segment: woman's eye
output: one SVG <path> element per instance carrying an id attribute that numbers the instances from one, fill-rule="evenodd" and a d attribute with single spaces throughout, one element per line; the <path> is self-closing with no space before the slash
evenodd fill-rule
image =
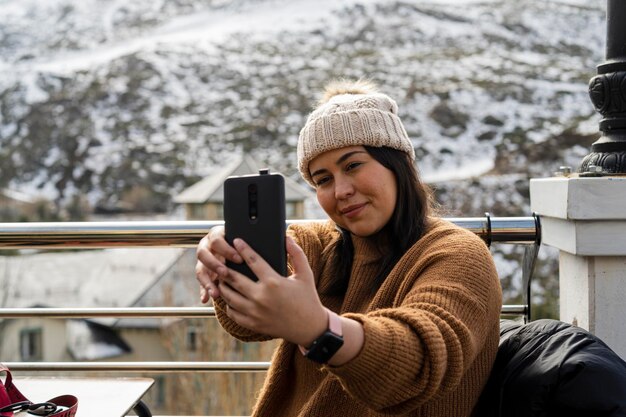
<path id="1" fill-rule="evenodd" d="M 324 177 L 317 179 L 315 182 L 316 186 L 320 186 L 328 182 L 329 181 L 329 177 Z"/>
<path id="2" fill-rule="evenodd" d="M 355 168 L 356 168 L 362 164 L 359 162 L 350 162 L 346 167 L 346 171 L 349 171 Z"/>

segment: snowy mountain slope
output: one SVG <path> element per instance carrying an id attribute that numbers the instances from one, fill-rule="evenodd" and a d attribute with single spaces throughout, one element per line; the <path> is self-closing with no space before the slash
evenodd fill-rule
<path id="1" fill-rule="evenodd" d="M 171 196 L 236 153 L 248 151 L 297 179 L 294 165 L 296 136 L 322 85 L 334 77 L 371 77 L 398 101 L 401 114 L 420 159 L 419 167 L 425 178 L 444 190 L 451 179 L 476 182 L 487 192 L 492 181 L 472 178 L 481 175 L 545 176 L 564 163 L 577 165 L 596 135 L 598 119 L 587 96 L 587 82 L 603 59 L 604 7 L 600 2 L 537 0 L 357 1 L 260 0 L 252 1 L 149 1 L 5 0 L 0 2 L 0 72 L 0 186 L 42 191 L 62 202 L 78 194 L 86 194 L 92 204 L 113 203 L 138 189 L 147 189 L 165 209 Z M 510 194 L 505 202 L 487 199 L 471 209 L 481 210 L 497 205 L 508 208 L 506 214 L 527 211 L 524 192 Z"/>

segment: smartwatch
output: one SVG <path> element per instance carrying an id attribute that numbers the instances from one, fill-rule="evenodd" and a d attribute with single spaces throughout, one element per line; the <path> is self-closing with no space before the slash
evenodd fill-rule
<path id="1" fill-rule="evenodd" d="M 299 344 L 299 348 L 305 357 L 317 363 L 326 364 L 338 350 L 342 347 L 344 342 L 342 334 L 342 325 L 340 317 L 332 311 L 326 308 L 329 322 L 327 330 L 312 343 L 310 347 L 305 348 Z"/>

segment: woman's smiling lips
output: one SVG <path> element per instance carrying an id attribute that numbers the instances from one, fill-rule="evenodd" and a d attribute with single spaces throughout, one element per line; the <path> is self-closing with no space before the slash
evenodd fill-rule
<path id="1" fill-rule="evenodd" d="M 349 206 L 340 210 L 341 214 L 346 217 L 348 218 L 352 218 L 358 215 L 366 205 L 366 203 L 361 203 L 363 204 L 357 204 Z"/>

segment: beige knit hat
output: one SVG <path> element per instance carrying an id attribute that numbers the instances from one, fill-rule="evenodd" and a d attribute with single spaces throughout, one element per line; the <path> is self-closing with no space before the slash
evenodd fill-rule
<path id="1" fill-rule="evenodd" d="M 396 102 L 388 96 L 378 92 L 372 83 L 361 81 L 351 82 L 339 81 L 328 85 L 319 106 L 310 114 L 305 125 L 300 132 L 297 147 L 297 154 L 300 173 L 309 184 L 315 186 L 309 171 L 309 164 L 312 159 L 327 151 L 349 146 L 359 145 L 377 147 L 390 147 L 407 153 L 415 161 L 415 155 L 413 146 L 398 116 L 398 107 Z"/>

